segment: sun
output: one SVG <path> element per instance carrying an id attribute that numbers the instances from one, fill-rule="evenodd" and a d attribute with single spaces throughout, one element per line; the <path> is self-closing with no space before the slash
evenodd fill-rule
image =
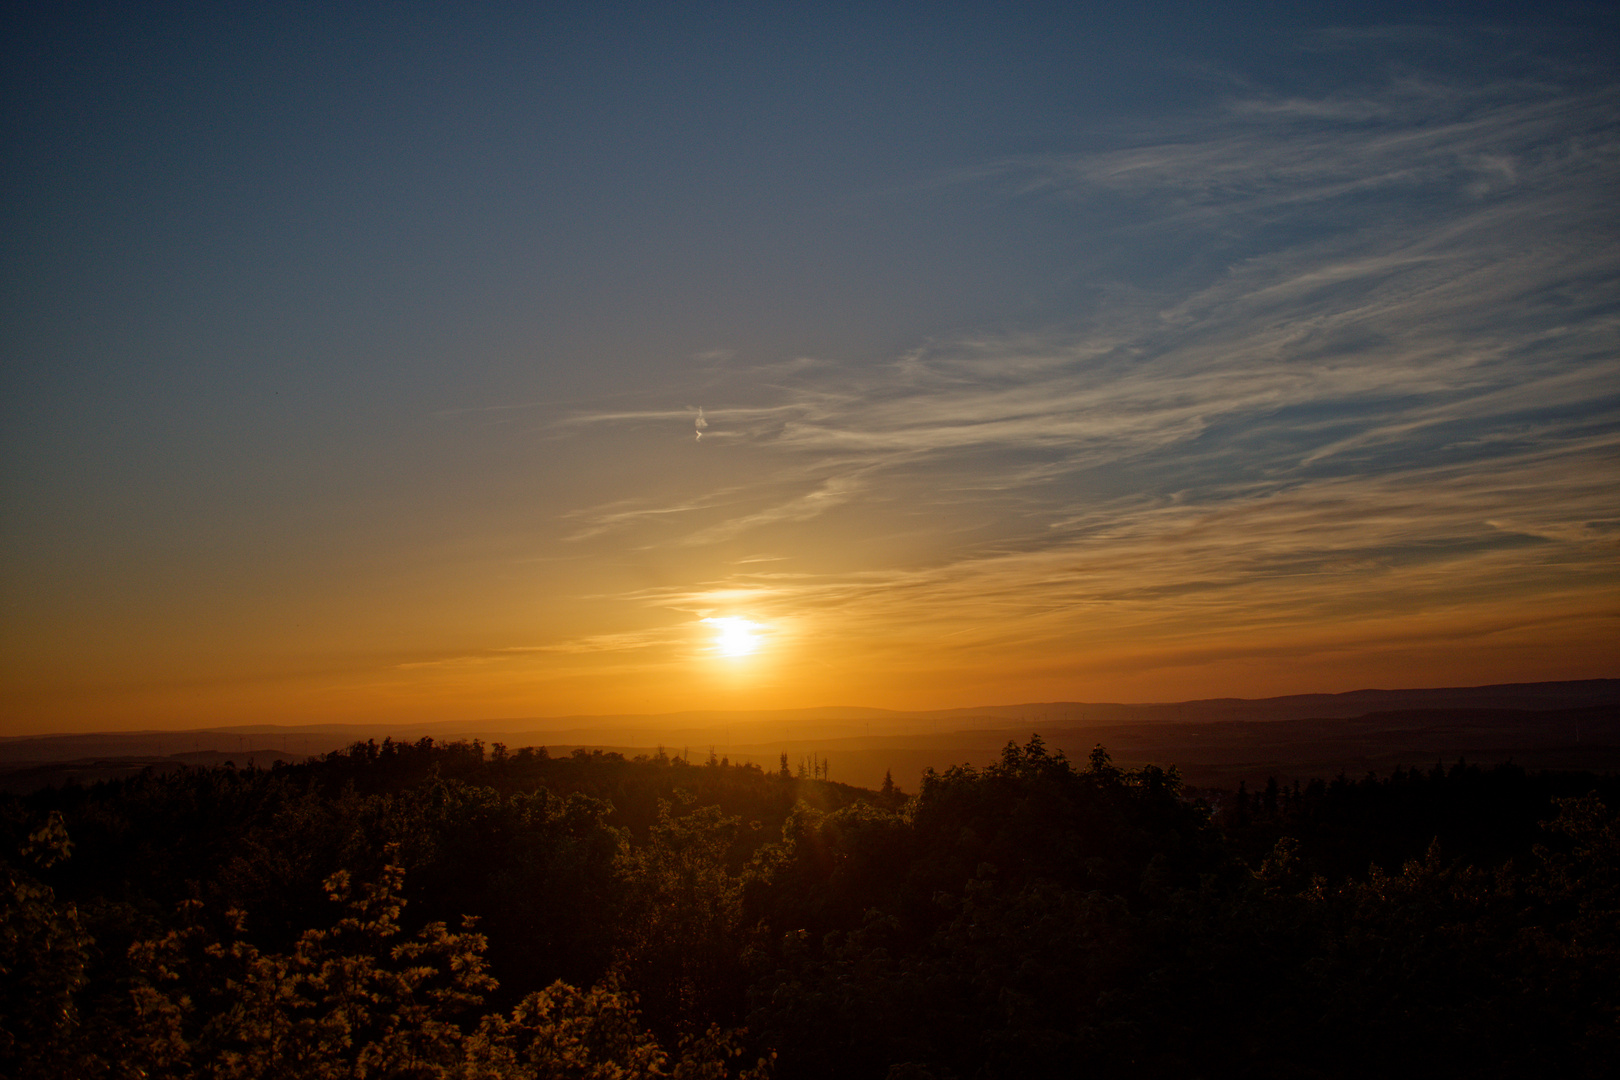
<path id="1" fill-rule="evenodd" d="M 722 655 L 733 657 L 740 657 L 754 653 L 760 645 L 760 638 L 755 632 L 759 624 L 741 617 L 721 617 L 717 618 L 704 618 L 703 622 L 716 627 L 715 649 Z"/>

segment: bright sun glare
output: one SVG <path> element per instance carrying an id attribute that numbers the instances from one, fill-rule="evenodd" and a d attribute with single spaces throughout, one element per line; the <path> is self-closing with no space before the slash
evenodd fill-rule
<path id="1" fill-rule="evenodd" d="M 722 617 L 718 618 L 706 618 L 701 621 L 715 627 L 718 631 L 715 641 L 716 650 L 723 655 L 736 657 L 748 655 L 756 651 L 760 643 L 759 638 L 754 631 L 759 624 L 740 617 Z"/>

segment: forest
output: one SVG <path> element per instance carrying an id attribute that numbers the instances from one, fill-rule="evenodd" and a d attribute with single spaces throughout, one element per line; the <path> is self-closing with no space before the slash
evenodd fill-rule
<path id="1" fill-rule="evenodd" d="M 177 769 L 0 800 L 0 1075 L 24 1078 L 384 1077 L 433 1078 L 841 1077 L 904 1080 L 1061 1076 L 1343 1077 L 1382 1074 L 1599 1077 L 1620 1055 L 1620 791 L 1615 776 L 1453 764 L 1236 790 L 1191 789 L 1172 768 L 1117 768 L 1102 746 L 1078 763 L 1034 737 L 987 766 L 925 771 L 915 793 L 838 784 L 825 767 L 768 769 L 682 754 L 549 753 L 474 742 L 361 743 L 301 764 Z"/>

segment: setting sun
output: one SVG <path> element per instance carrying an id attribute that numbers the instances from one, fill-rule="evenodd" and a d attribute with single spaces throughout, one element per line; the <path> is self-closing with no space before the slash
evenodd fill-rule
<path id="1" fill-rule="evenodd" d="M 715 648 L 722 655 L 736 657 L 753 654 L 759 647 L 759 638 L 755 631 L 759 624 L 747 619 L 736 617 L 722 617 L 720 618 L 704 618 L 703 622 L 714 626 L 718 630 L 715 640 Z"/>

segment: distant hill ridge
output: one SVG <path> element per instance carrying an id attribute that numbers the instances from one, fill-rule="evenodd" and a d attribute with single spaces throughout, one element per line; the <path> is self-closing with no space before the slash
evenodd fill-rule
<path id="1" fill-rule="evenodd" d="M 101 757 L 223 753 L 265 758 L 319 754 L 363 739 L 478 738 L 518 745 L 689 746 L 706 751 L 710 745 L 734 746 L 943 733 L 967 728 L 1018 731 L 1110 725 L 1337 719 L 1408 710 L 1501 709 L 1547 711 L 1620 705 L 1620 679 L 1585 680 L 1397 690 L 1367 689 L 1334 694 L 1303 694 L 1260 699 L 1219 698 L 1167 703 L 1052 702 L 909 711 L 843 706 L 786 710 L 719 711 L 500 719 L 390 724 L 237 725 L 184 730 L 104 732 L 0 737 L 0 767 Z"/>

